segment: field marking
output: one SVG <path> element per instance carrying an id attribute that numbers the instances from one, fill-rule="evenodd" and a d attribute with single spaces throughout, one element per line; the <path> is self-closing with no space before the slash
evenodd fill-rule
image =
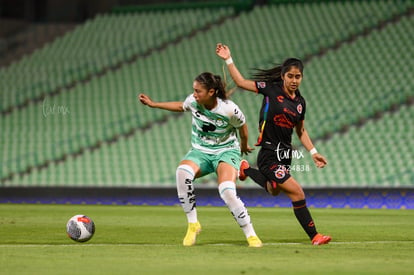
<path id="1" fill-rule="evenodd" d="M 107 246 L 128 247 L 140 246 L 145 247 L 170 247 L 183 246 L 180 244 L 102 244 L 86 243 L 80 244 L 75 243 L 71 244 L 0 244 L 0 248 L 17 248 L 21 247 L 24 248 L 33 247 L 37 248 L 42 247 L 103 247 Z M 385 244 L 408 243 L 414 243 L 414 240 L 409 240 L 405 241 L 363 241 L 341 242 L 331 242 L 328 244 L 335 245 L 341 245 L 364 244 Z M 307 246 L 311 243 L 295 242 L 291 242 L 287 243 L 264 243 L 263 246 L 278 246 L 301 245 Z M 201 247 L 206 246 L 241 246 L 238 244 L 225 243 L 207 244 L 202 244 L 195 245 Z"/>

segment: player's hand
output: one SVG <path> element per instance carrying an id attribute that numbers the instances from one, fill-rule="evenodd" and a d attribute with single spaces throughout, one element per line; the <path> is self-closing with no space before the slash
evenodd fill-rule
<path id="1" fill-rule="evenodd" d="M 241 153 L 242 157 L 244 155 L 248 155 L 250 152 L 251 154 L 254 149 L 255 148 L 251 148 L 248 144 L 246 147 L 242 146 L 241 149 Z"/>
<path id="2" fill-rule="evenodd" d="M 150 107 L 151 107 L 155 104 L 154 103 L 150 97 L 144 94 L 140 94 L 139 93 L 138 98 L 142 104 L 146 105 Z"/>
<path id="3" fill-rule="evenodd" d="M 218 43 L 216 46 L 216 54 L 224 60 L 225 60 L 231 57 L 231 53 L 229 47 L 221 43 Z"/>
<path id="4" fill-rule="evenodd" d="M 323 168 L 327 165 L 327 161 L 325 157 L 318 153 L 312 155 L 312 158 L 318 168 Z"/>

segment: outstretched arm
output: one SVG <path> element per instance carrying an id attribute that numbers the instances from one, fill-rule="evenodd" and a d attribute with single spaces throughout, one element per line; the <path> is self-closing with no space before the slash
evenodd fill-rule
<path id="1" fill-rule="evenodd" d="M 175 112 L 182 112 L 184 111 L 183 106 L 183 102 L 155 102 L 148 96 L 144 94 L 140 94 L 138 97 L 141 103 L 148 106 L 152 108 L 157 108 Z"/>
<path id="2" fill-rule="evenodd" d="M 238 87 L 253 92 L 257 92 L 256 86 L 254 81 L 246 79 L 243 77 L 235 65 L 232 60 L 231 55 L 230 49 L 226 45 L 219 43 L 218 43 L 216 47 L 216 54 L 224 60 L 225 60 L 229 71 L 232 78 Z"/>
<path id="3" fill-rule="evenodd" d="M 327 161 L 324 156 L 318 153 L 317 152 L 304 126 L 304 119 L 297 124 L 295 129 L 298 136 L 301 142 L 308 151 L 312 154 L 312 158 L 318 168 L 323 168 L 327 163 Z"/>

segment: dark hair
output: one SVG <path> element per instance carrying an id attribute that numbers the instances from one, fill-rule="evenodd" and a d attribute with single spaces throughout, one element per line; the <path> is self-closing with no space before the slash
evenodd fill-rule
<path id="1" fill-rule="evenodd" d="M 207 90 L 214 89 L 216 97 L 218 97 L 224 100 L 228 98 L 227 97 L 225 87 L 226 86 L 219 75 L 215 75 L 209 72 L 204 72 L 199 75 L 195 78 L 195 82 L 196 81 L 203 85 Z"/>
<path id="2" fill-rule="evenodd" d="M 301 60 L 296 58 L 287 58 L 283 63 L 274 67 L 270 69 L 255 69 L 256 72 L 253 75 L 253 80 L 257 81 L 272 82 L 278 82 L 282 81 L 282 75 L 283 75 L 291 69 L 291 67 L 297 67 L 303 75 L 304 66 Z"/>

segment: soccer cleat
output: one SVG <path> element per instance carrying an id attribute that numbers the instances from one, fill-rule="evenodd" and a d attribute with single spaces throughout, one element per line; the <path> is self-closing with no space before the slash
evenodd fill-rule
<path id="1" fill-rule="evenodd" d="M 312 245 L 322 245 L 327 244 L 331 241 L 331 237 L 330 236 L 326 236 L 318 233 L 312 240 Z"/>
<path id="2" fill-rule="evenodd" d="M 279 185 L 274 181 L 269 182 L 269 180 L 266 184 L 266 186 L 265 190 L 270 194 L 273 196 L 278 196 L 281 191 L 280 185 Z"/>
<path id="3" fill-rule="evenodd" d="M 188 223 L 188 227 L 186 235 L 184 238 L 183 243 L 184 246 L 192 246 L 195 244 L 196 240 L 196 236 L 200 233 L 201 229 L 201 226 L 199 222 L 198 221 L 195 223 Z"/>
<path id="4" fill-rule="evenodd" d="M 260 237 L 255 236 L 251 236 L 247 238 L 247 239 L 249 246 L 250 247 L 254 247 L 258 248 L 263 246 L 263 245 L 260 239 L 258 238 Z"/>
<path id="5" fill-rule="evenodd" d="M 239 174 L 239 180 L 244 181 L 247 177 L 247 175 L 245 175 L 244 170 L 249 168 L 250 167 L 248 161 L 243 159 L 243 161 L 242 159 L 240 163 Z"/>

